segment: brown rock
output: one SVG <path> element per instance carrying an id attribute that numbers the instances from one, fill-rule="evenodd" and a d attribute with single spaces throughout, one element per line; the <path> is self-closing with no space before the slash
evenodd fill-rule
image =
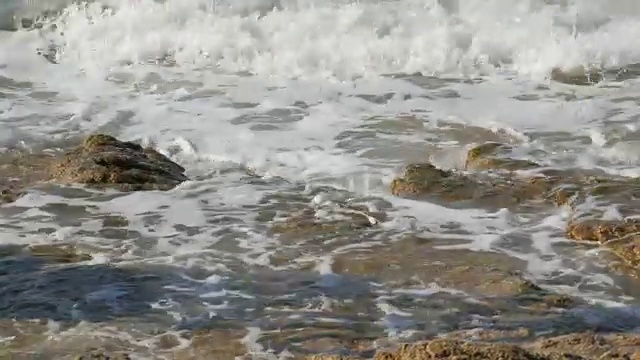
<path id="1" fill-rule="evenodd" d="M 588 332 L 565 335 L 541 340 L 525 346 L 530 349 L 539 353 L 550 354 L 566 353 L 578 357 L 586 359 L 611 360 L 618 359 L 631 359 L 630 356 L 640 351 L 640 337 L 636 334 L 599 334 Z"/>
<path id="2" fill-rule="evenodd" d="M 101 350 L 95 350 L 86 354 L 80 355 L 75 358 L 75 360 L 131 360 L 131 358 L 128 354 L 124 353 L 108 353 Z"/>
<path id="3" fill-rule="evenodd" d="M 499 169 L 512 171 L 517 170 L 536 168 L 540 166 L 538 164 L 527 160 L 514 159 L 507 157 L 508 153 L 512 151 L 509 145 L 493 142 L 489 142 L 473 147 L 468 151 L 465 163 L 465 168 L 468 169 L 480 170 Z"/>
<path id="4" fill-rule="evenodd" d="M 465 342 L 454 340 L 440 339 L 422 343 L 404 345 L 394 352 L 380 352 L 375 356 L 374 360 L 408 360 L 457 359 L 461 360 L 465 359 L 508 360 L 543 360 L 548 359 L 548 357 L 531 353 L 515 345 Z"/>
<path id="5" fill-rule="evenodd" d="M 470 340 L 486 342 L 497 342 L 501 341 L 505 342 L 522 341 L 533 338 L 536 334 L 528 328 L 519 328 L 506 330 L 490 329 L 486 329 L 482 329 L 460 330 L 444 334 L 444 338 L 449 339 L 468 341 Z"/>
<path id="6" fill-rule="evenodd" d="M 173 359 L 180 360 L 203 359 L 210 359 L 231 360 L 246 354 L 247 350 L 246 346 L 241 342 L 242 338 L 246 335 L 246 331 L 229 329 L 230 330 L 202 330 L 196 331 L 193 335 L 191 345 L 184 349 L 177 350 L 174 354 Z"/>
<path id="7" fill-rule="evenodd" d="M 55 159 L 54 154 L 31 154 L 13 151 L 0 154 L 0 204 L 12 202 L 23 195 L 25 188 L 39 182 L 48 180 L 47 168 Z"/>
<path id="8" fill-rule="evenodd" d="M 548 338 L 526 343 L 520 342 L 520 345 L 505 343 L 464 341 L 455 339 L 462 333 L 444 334 L 445 338 L 410 344 L 404 344 L 394 351 L 380 351 L 375 355 L 374 360 L 425 360 L 448 359 L 464 360 L 479 359 L 528 360 L 532 359 L 539 360 L 625 360 L 637 359 L 640 354 L 640 337 L 636 334 L 611 334 L 577 333 Z M 526 336 L 507 337 L 501 336 L 497 337 L 489 336 L 486 340 L 497 340 L 524 339 L 529 337 L 530 333 L 525 331 L 521 335 L 519 331 L 514 334 Z M 331 356 L 327 357 L 315 356 L 309 359 L 322 360 L 346 360 L 352 358 Z"/>
<path id="9" fill-rule="evenodd" d="M 418 164 L 411 164 L 406 167 L 403 176 L 393 180 L 391 184 L 391 191 L 393 195 L 404 197 L 423 197 L 433 195 L 437 195 L 450 201 L 471 199 L 475 196 L 479 183 L 461 174 L 451 171 L 442 170 L 429 163 L 422 163 Z"/>
<path id="10" fill-rule="evenodd" d="M 123 142 L 107 135 L 98 134 L 87 137 L 82 145 L 66 153 L 62 159 L 51 166 L 50 171 L 52 178 L 61 183 L 79 183 L 97 186 L 117 186 L 124 190 L 165 190 L 170 189 L 188 179 L 184 174 L 185 169 L 151 148 L 144 148 L 139 145 L 129 142 Z"/>
<path id="11" fill-rule="evenodd" d="M 403 175 L 394 179 L 390 185 L 392 194 L 402 197 L 416 199 L 435 199 L 445 202 L 469 202 L 478 207 L 512 207 L 530 200 L 546 200 L 549 196 L 550 191 L 556 186 L 557 179 L 552 177 L 519 178 L 510 176 L 481 176 L 473 177 L 450 170 L 442 170 L 428 163 L 407 165 Z"/>
<path id="12" fill-rule="evenodd" d="M 335 255 L 332 269 L 334 273 L 374 277 L 379 281 L 389 284 L 405 282 L 412 277 L 424 284 L 436 283 L 440 286 L 464 291 L 471 295 L 495 297 L 513 297 L 521 294 L 540 291 L 539 287 L 520 276 L 519 272 L 526 267 L 523 262 L 503 254 L 459 249 L 440 249 L 432 241 L 416 237 L 410 237 L 378 248 L 364 249 Z"/>
<path id="13" fill-rule="evenodd" d="M 640 220 L 631 219 L 629 220 L 622 221 L 596 220 L 588 220 L 570 223 L 567 229 L 567 236 L 571 239 L 585 241 L 595 241 L 601 243 L 605 243 L 611 240 L 620 239 L 630 235 L 640 233 Z"/>
<path id="14" fill-rule="evenodd" d="M 387 219 L 385 213 L 370 212 L 366 209 L 356 206 L 346 206 L 334 212 L 335 219 L 324 219 L 317 216 L 316 210 L 309 208 L 303 210 L 297 213 L 292 214 L 283 221 L 276 221 L 270 228 L 271 234 L 279 234 L 285 238 L 296 239 L 302 236 L 329 234 L 329 235 L 354 230 L 372 227 Z"/>
<path id="15" fill-rule="evenodd" d="M 22 193 L 13 189 L 7 188 L 0 190 L 0 204 L 13 202 L 22 195 Z"/>
<path id="16" fill-rule="evenodd" d="M 563 69 L 556 67 L 551 70 L 551 79 L 557 82 L 572 85 L 593 85 L 603 80 L 603 75 L 601 71 L 593 68 L 587 69 L 581 66 L 579 66 L 569 69 Z"/>
<path id="17" fill-rule="evenodd" d="M 612 241 L 607 244 L 607 246 L 624 264 L 633 269 L 637 270 L 640 265 L 640 236 L 636 235 L 626 239 L 618 241 Z"/>
<path id="18" fill-rule="evenodd" d="M 44 258 L 49 261 L 60 263 L 73 263 L 91 260 L 93 258 L 88 254 L 79 253 L 72 245 L 61 245 L 43 244 L 41 245 L 31 245 L 29 248 L 31 255 L 38 257 Z"/>

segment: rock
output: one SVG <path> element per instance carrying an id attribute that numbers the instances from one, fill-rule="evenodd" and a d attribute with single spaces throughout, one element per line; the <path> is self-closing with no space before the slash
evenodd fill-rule
<path id="1" fill-rule="evenodd" d="M 313 235 L 329 235 L 334 236 L 338 233 L 342 233 L 365 228 L 370 228 L 378 224 L 386 219 L 386 214 L 377 212 L 370 212 L 362 207 L 355 206 L 340 207 L 330 212 L 331 217 L 322 217 L 318 216 L 318 210 L 310 208 L 303 209 L 302 211 L 292 214 L 283 221 L 277 221 L 270 226 L 270 233 L 284 236 L 283 240 L 290 239 L 296 239 Z"/>
<path id="2" fill-rule="evenodd" d="M 536 177 L 523 179 L 511 176 L 480 176 L 474 177 L 451 170 L 442 170 L 428 163 L 411 164 L 406 167 L 403 175 L 394 179 L 391 184 L 391 193 L 397 196 L 413 199 L 426 200 L 439 200 L 447 203 L 464 202 L 476 207 L 512 207 L 530 200 L 546 200 L 552 190 L 556 185 L 557 179 L 552 177 Z"/>
<path id="3" fill-rule="evenodd" d="M 450 201 L 463 200 L 469 199 L 475 196 L 480 184 L 466 176 L 450 170 L 442 170 L 429 163 L 419 163 L 415 164 L 411 164 L 406 167 L 402 176 L 394 179 L 391 184 L 391 190 L 392 194 L 402 197 L 417 198 L 436 195 Z"/>
<path id="4" fill-rule="evenodd" d="M 55 159 L 54 154 L 31 154 L 12 151 L 0 153 L 0 204 L 13 202 L 24 194 L 24 189 L 36 183 L 48 180 L 47 168 Z"/>
<path id="5" fill-rule="evenodd" d="M 561 83 L 572 85 L 593 85 L 603 80 L 603 73 L 598 69 L 592 69 L 594 68 L 587 69 L 581 66 L 579 66 L 569 69 L 562 69 L 557 67 L 553 68 L 550 75 L 552 80 Z"/>
<path id="6" fill-rule="evenodd" d="M 459 333 L 443 334 L 444 338 L 410 344 L 405 344 L 393 351 L 380 351 L 375 355 L 374 360 L 425 360 L 448 359 L 468 360 L 475 359 L 491 360 L 495 359 L 510 360 L 627 360 L 640 359 L 640 337 L 636 334 L 610 334 L 602 335 L 589 332 L 585 333 L 577 333 L 542 339 L 532 342 L 520 342 L 516 344 L 505 342 L 483 342 L 467 341 L 456 339 Z M 313 356 L 307 359 L 322 360 L 345 360 L 356 358 L 329 356 Z M 514 339 L 524 339 L 531 335 L 527 332 L 516 331 Z M 494 340 L 496 336 L 484 336 L 488 340 Z M 500 339 L 504 339 L 503 335 L 498 337 Z"/>
<path id="7" fill-rule="evenodd" d="M 530 339 L 535 339 L 536 335 L 535 332 L 530 329 L 523 327 L 503 330 L 498 329 L 482 328 L 455 331 L 444 334 L 442 338 L 466 341 L 497 342 L 523 342 Z"/>
<path id="8" fill-rule="evenodd" d="M 583 241 L 595 241 L 604 244 L 611 240 L 620 239 L 627 236 L 640 233 L 640 220 L 633 219 L 621 221 L 597 220 L 589 220 L 570 223 L 567 229 L 567 237 L 571 239 Z"/>
<path id="9" fill-rule="evenodd" d="M 640 359 L 640 337 L 636 334 L 598 334 L 591 332 L 584 332 L 565 335 L 539 340 L 533 343 L 525 345 L 525 347 L 542 354 L 571 354 L 575 358 L 606 360 Z"/>
<path id="10" fill-rule="evenodd" d="M 513 159 L 506 156 L 512 149 L 509 145 L 493 142 L 488 142 L 471 148 L 467 153 L 467 157 L 465 163 L 465 169 L 481 170 L 498 169 L 511 171 L 535 168 L 539 167 L 539 164 L 526 160 Z"/>
<path id="11" fill-rule="evenodd" d="M 67 152 L 61 160 L 53 164 L 50 168 L 50 172 L 53 179 L 58 182 L 67 184 L 78 183 L 101 187 L 108 186 L 116 186 L 123 190 L 168 190 L 189 179 L 184 175 L 185 169 L 151 148 L 144 148 L 137 144 L 129 142 L 122 142 L 111 136 L 99 134 L 89 136 L 84 140 L 83 144 Z"/>
<path id="12" fill-rule="evenodd" d="M 408 237 L 379 247 L 334 254 L 332 268 L 334 273 L 375 278 L 377 282 L 390 284 L 403 283 L 406 279 L 413 278 L 423 284 L 437 284 L 442 287 L 464 291 L 472 296 L 513 298 L 522 295 L 529 295 L 542 290 L 537 286 L 518 274 L 527 267 L 524 262 L 506 255 L 493 252 L 474 251 L 462 249 L 441 249 L 437 247 L 447 242 L 439 243 L 417 237 Z"/>
<path id="13" fill-rule="evenodd" d="M 29 246 L 30 253 L 34 256 L 43 258 L 49 261 L 59 263 L 73 263 L 92 260 L 92 257 L 88 254 L 78 253 L 74 246 L 64 245 L 42 244 L 43 245 L 33 245 Z"/>
<path id="14" fill-rule="evenodd" d="M 102 220 L 102 226 L 105 227 L 111 227 L 115 228 L 126 227 L 130 224 L 127 218 L 123 216 L 115 215 L 110 215 L 105 217 Z"/>
<path id="15" fill-rule="evenodd" d="M 595 242 L 609 249 L 612 254 L 616 255 L 617 259 L 622 263 L 622 268 L 626 267 L 632 270 L 632 275 L 638 277 L 637 270 L 640 265 L 640 220 L 634 219 L 629 219 L 620 221 L 588 220 L 568 224 L 567 237 L 574 240 Z M 619 267 L 614 262 L 613 267 Z"/>
<path id="16" fill-rule="evenodd" d="M 13 189 L 7 188 L 0 190 L 0 204 L 13 202 L 22 195 L 22 193 Z"/>
<path id="17" fill-rule="evenodd" d="M 226 329 L 224 330 L 212 329 L 210 330 L 199 330 L 194 332 L 192 337 L 190 346 L 185 348 L 176 350 L 171 358 L 178 360 L 203 359 L 235 359 L 244 355 L 247 353 L 247 346 L 241 341 L 246 334 L 246 331 L 238 329 Z"/>
<path id="18" fill-rule="evenodd" d="M 448 359 L 482 359 L 491 360 L 495 359 L 508 360 L 545 360 L 550 358 L 545 356 L 534 354 L 514 345 L 484 343 L 466 342 L 454 340 L 443 339 L 439 339 L 423 343 L 409 344 L 402 345 L 398 350 L 391 352 L 380 352 L 375 355 L 374 360 L 415 360 Z"/>
<path id="19" fill-rule="evenodd" d="M 100 350 L 95 350 L 86 354 L 80 355 L 75 358 L 75 360 L 131 360 L 131 358 L 128 354 L 124 353 L 111 354 L 111 353 L 104 352 Z"/>

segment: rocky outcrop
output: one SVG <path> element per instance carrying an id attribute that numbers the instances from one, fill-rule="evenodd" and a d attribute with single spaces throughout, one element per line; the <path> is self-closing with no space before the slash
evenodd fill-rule
<path id="1" fill-rule="evenodd" d="M 636 218 L 640 204 L 640 179 L 609 175 L 597 170 L 573 169 L 546 169 L 533 162 L 509 158 L 510 145 L 494 142 L 489 142 L 471 148 L 466 155 L 465 172 L 440 169 L 429 163 L 409 164 L 404 170 L 403 174 L 394 179 L 390 185 L 391 193 L 397 196 L 421 200 L 435 201 L 453 206 L 488 207 L 503 207 L 520 210 L 536 207 L 568 206 L 572 212 L 567 229 L 567 237 L 574 240 L 592 242 L 603 246 L 616 255 L 623 265 L 634 268 L 640 266 L 640 220 Z M 603 206 L 614 205 L 626 220 L 600 220 L 603 208 L 590 206 L 579 207 L 587 201 Z M 533 169 L 532 175 L 517 174 L 515 170 Z"/>
<path id="2" fill-rule="evenodd" d="M 493 175 L 479 176 L 467 175 L 454 170 L 442 170 L 429 163 L 409 164 L 405 169 L 403 175 L 394 179 L 391 184 L 391 193 L 397 196 L 414 199 L 433 200 L 450 203 L 464 202 L 479 207 L 489 206 L 494 207 L 511 207 L 522 203 L 528 200 L 545 200 L 549 193 L 555 186 L 556 179 L 552 177 L 535 177 L 523 179 L 511 176 L 497 176 Z"/>
<path id="3" fill-rule="evenodd" d="M 187 180 L 185 169 L 150 147 L 144 148 L 136 143 L 121 141 L 109 135 L 97 134 L 88 136 L 80 145 L 62 154 L 53 152 L 48 152 L 33 154 L 14 151 L 0 154 L 0 204 L 12 202 L 21 196 L 29 187 L 48 182 L 58 184 L 80 184 L 100 188 L 113 188 L 125 191 L 148 190 L 168 190 Z"/>
<path id="4" fill-rule="evenodd" d="M 67 184 L 78 183 L 101 187 L 114 186 L 124 190 L 168 190 L 189 179 L 184 175 L 185 169 L 172 161 L 152 148 L 144 148 L 136 143 L 120 141 L 111 136 L 98 134 L 87 137 L 81 145 L 65 154 L 61 160 L 53 164 L 50 169 L 51 176 L 55 181 Z"/>
<path id="5" fill-rule="evenodd" d="M 405 344 L 393 351 L 378 351 L 373 360 L 434 360 L 439 359 L 516 360 L 624 360 L 640 359 L 640 336 L 633 334 L 618 334 L 600 335 L 592 333 L 577 333 L 544 339 L 517 345 L 505 342 L 479 342 L 445 338 L 411 344 Z M 320 356 L 311 356 L 308 360 L 355 360 L 355 357 Z"/>

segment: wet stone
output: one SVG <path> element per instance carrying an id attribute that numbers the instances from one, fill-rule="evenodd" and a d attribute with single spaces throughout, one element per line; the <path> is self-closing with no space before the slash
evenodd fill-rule
<path id="1" fill-rule="evenodd" d="M 22 195 L 22 192 L 18 191 L 14 189 L 6 188 L 0 190 L 0 205 L 5 203 L 9 203 L 13 202 Z"/>
<path id="2" fill-rule="evenodd" d="M 396 349 L 379 351 L 372 359 L 377 360 L 403 360 L 472 359 L 535 360 L 629 360 L 640 359 L 640 337 L 636 334 L 613 334 L 577 333 L 548 338 L 530 342 L 531 333 L 523 329 L 512 332 L 503 332 L 491 330 L 468 331 L 442 334 L 444 338 L 409 344 L 403 344 Z M 317 355 L 309 358 L 316 360 L 343 359 L 361 359 L 361 357 L 342 357 Z M 470 336 L 475 336 L 476 341 L 463 340 Z"/>
<path id="3" fill-rule="evenodd" d="M 371 228 L 386 220 L 386 214 L 378 212 L 371 212 L 364 208 L 356 205 L 352 206 L 349 205 L 335 209 L 329 211 L 328 216 L 319 216 L 319 210 L 308 208 L 293 214 L 281 221 L 277 221 L 272 224 L 269 231 L 272 234 L 277 234 L 286 239 L 294 239 L 307 236 L 320 235 L 335 235 L 363 229 Z"/>
<path id="4" fill-rule="evenodd" d="M 498 341 L 513 342 L 521 342 L 535 337 L 535 333 L 530 329 L 521 326 L 520 328 L 503 330 L 499 329 L 487 329 L 481 328 L 466 330 L 455 331 L 444 334 L 444 337 L 448 339 L 453 339 L 467 341 L 498 342 Z"/>
<path id="5" fill-rule="evenodd" d="M 546 203 L 550 193 L 556 186 L 557 179 L 552 177 L 536 177 L 523 179 L 514 177 L 487 175 L 489 176 L 470 176 L 451 170 L 442 170 L 429 163 L 422 163 L 418 164 L 411 164 L 406 167 L 403 174 L 393 180 L 390 186 L 392 194 L 401 197 L 422 200 L 437 200 L 450 204 L 455 203 L 475 207 L 513 207 L 528 201 L 540 201 Z"/>
<path id="6" fill-rule="evenodd" d="M 603 244 L 611 240 L 620 239 L 627 236 L 640 233 L 640 220 L 630 219 L 622 221 L 612 220 L 594 220 L 590 219 L 582 221 L 570 223 L 567 229 L 567 237 L 570 239 L 582 241 L 595 241 Z"/>
<path id="7" fill-rule="evenodd" d="M 603 73 L 598 69 L 590 68 L 588 69 L 580 66 L 569 69 L 553 68 L 550 75 L 551 80 L 561 83 L 572 85 L 579 85 L 584 86 L 593 85 L 603 80 Z"/>
<path id="8" fill-rule="evenodd" d="M 513 171 L 516 170 L 530 169 L 540 167 L 537 163 L 526 160 L 513 159 L 508 157 L 512 150 L 511 146 L 505 144 L 493 142 L 489 142 L 471 148 L 467 153 L 467 157 L 465 163 L 465 168 L 471 170 L 484 170 L 497 169 Z"/>
<path id="9" fill-rule="evenodd" d="M 53 179 L 58 182 L 65 184 L 81 183 L 99 187 L 114 186 L 123 190 L 168 190 L 189 179 L 184 175 L 185 169 L 151 148 L 144 148 L 136 143 L 120 141 L 111 136 L 99 134 L 89 136 L 84 140 L 83 144 L 67 152 L 62 159 L 51 166 L 49 170 Z"/>
<path id="10" fill-rule="evenodd" d="M 164 334 L 159 337 L 157 343 L 158 348 L 163 349 L 161 350 L 166 350 L 178 347 L 181 343 L 177 336 L 172 334 Z"/>
<path id="11" fill-rule="evenodd" d="M 242 339 L 246 334 L 246 330 L 224 329 L 226 330 L 214 329 L 209 330 L 200 330 L 193 333 L 190 346 L 184 349 L 175 350 L 173 359 L 179 360 L 206 359 L 232 360 L 247 354 L 247 347 L 242 343 Z"/>
<path id="12" fill-rule="evenodd" d="M 105 352 L 101 350 L 95 350 L 85 354 L 80 355 L 76 357 L 75 356 L 75 360 L 130 360 L 132 359 L 128 354 L 124 353 L 111 353 Z"/>
<path id="13" fill-rule="evenodd" d="M 442 287 L 463 291 L 473 296 L 487 297 L 509 297 L 541 291 L 539 287 L 521 276 L 520 271 L 526 267 L 523 262 L 503 254 L 457 249 L 440 249 L 436 246 L 444 244 L 417 237 L 409 237 L 381 247 L 353 251 L 335 255 L 332 269 L 335 273 L 369 277 L 391 286 L 405 283 L 408 279 L 415 278 L 423 284 L 436 284 Z"/>
<path id="14" fill-rule="evenodd" d="M 123 216 L 108 216 L 104 218 L 103 219 L 102 223 L 103 227 L 126 227 L 130 224 L 127 218 Z"/>
<path id="15" fill-rule="evenodd" d="M 419 360 L 452 359 L 482 359 L 521 360 L 546 360 L 551 358 L 533 353 L 514 345 L 473 342 L 469 342 L 447 339 L 436 339 L 428 342 L 402 345 L 396 351 L 383 351 L 379 352 L 375 355 L 374 360 Z"/>
<path id="16" fill-rule="evenodd" d="M 30 254 L 36 257 L 42 258 L 48 261 L 58 263 L 74 263 L 91 260 L 93 258 L 88 254 L 79 253 L 76 248 L 70 245 L 54 245 L 45 244 L 41 245 L 33 245 L 29 246 Z"/>
<path id="17" fill-rule="evenodd" d="M 577 358 L 605 360 L 624 359 L 640 359 L 640 337 L 636 334 L 598 334 L 590 332 L 576 333 L 540 340 L 526 346 L 531 349 L 543 354 L 570 354 Z"/>
<path id="18" fill-rule="evenodd" d="M 460 200 L 472 198 L 477 194 L 475 189 L 479 187 L 479 183 L 466 176 L 450 170 L 442 170 L 429 163 L 420 163 L 416 164 L 411 164 L 405 167 L 403 176 L 394 179 L 391 184 L 391 193 L 397 196 L 414 198 L 432 195 L 437 195 L 448 200 Z"/>

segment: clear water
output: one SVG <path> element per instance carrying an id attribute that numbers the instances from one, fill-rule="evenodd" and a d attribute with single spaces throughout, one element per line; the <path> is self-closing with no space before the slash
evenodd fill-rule
<path id="1" fill-rule="evenodd" d="M 599 255 L 569 246 L 563 236 L 567 213 L 561 208 L 525 219 L 503 210 L 493 214 L 481 209 L 454 210 L 434 204 L 398 199 L 389 194 L 389 182 L 407 162 L 428 159 L 445 168 L 461 167 L 467 145 L 502 138 L 515 144 L 519 155 L 550 166 L 594 168 L 625 176 L 638 176 L 638 125 L 640 86 L 632 68 L 640 62 L 640 3 L 632 0 L 517 1 L 499 0 L 297 1 L 291 0 L 193 1 L 114 0 L 77 5 L 66 2 L 13 2 L 0 4 L 0 22 L 59 9 L 40 29 L 0 32 L 0 147 L 52 148 L 90 132 L 101 131 L 155 146 L 186 167 L 192 180 L 171 191 L 107 195 L 76 189 L 35 189 L 13 204 L 0 207 L 3 244 L 71 242 L 94 255 L 91 263 L 38 275 L 37 265 L 15 263 L 15 277 L 0 279 L 0 286 L 25 295 L 13 313 L 25 318 L 48 318 L 63 325 L 49 330 L 61 338 L 77 333 L 111 334 L 148 349 L 154 331 L 180 331 L 211 323 L 251 330 L 245 339 L 256 352 L 268 350 L 265 334 L 285 324 L 332 320 L 343 324 L 363 323 L 374 336 L 437 332 L 455 325 L 446 315 L 432 320 L 423 312 L 444 293 L 424 285 L 422 302 L 402 304 L 402 287 L 371 279 L 334 274 L 331 259 L 352 249 L 386 245 L 408 231 L 434 238 L 453 237 L 437 230 L 455 221 L 465 248 L 501 251 L 524 263 L 523 270 L 536 281 L 606 306 L 618 306 L 614 312 L 585 313 L 592 322 L 636 319 L 634 286 L 605 272 Z M 299 241 L 292 244 L 269 234 L 258 215 L 268 209 L 279 214 L 311 204 L 317 193 L 330 204 L 345 196 L 386 208 L 391 218 L 382 231 L 331 242 Z M 574 87 L 549 81 L 551 68 L 581 66 L 605 68 L 610 76 L 596 87 Z M 368 311 L 316 313 L 330 304 L 345 304 Z M 43 283 L 41 292 L 10 287 L 18 278 L 21 284 Z M 108 216 L 126 217 L 125 227 L 104 226 Z M 525 234 L 522 244 L 507 240 L 513 234 Z M 259 181 L 245 175 L 247 167 L 263 177 Z"/>

